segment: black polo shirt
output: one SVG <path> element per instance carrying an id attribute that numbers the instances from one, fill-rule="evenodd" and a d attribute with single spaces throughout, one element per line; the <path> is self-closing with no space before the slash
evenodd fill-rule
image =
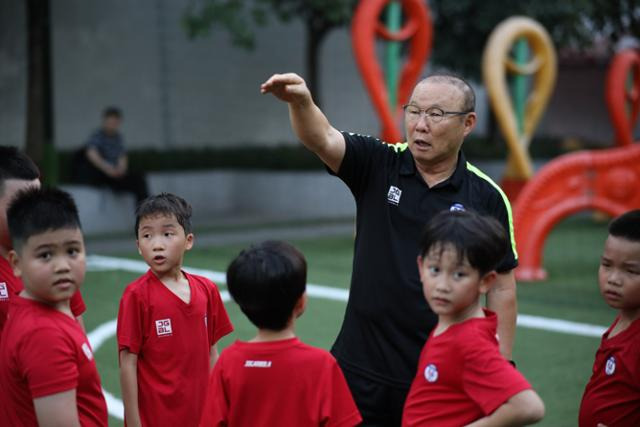
<path id="1" fill-rule="evenodd" d="M 343 132 L 346 143 L 346 152 L 337 176 L 345 182 L 355 198 L 357 207 L 357 228 L 350 293 L 342 328 L 332 349 L 342 368 L 369 378 L 374 381 L 408 389 L 414 376 L 420 352 L 430 332 L 437 324 L 437 317 L 428 306 L 422 291 L 417 265 L 421 232 L 429 219 L 442 210 L 465 209 L 496 217 L 504 226 L 513 244 L 512 217 L 508 199 L 493 181 L 465 160 L 461 151 L 455 171 L 449 179 L 429 188 L 416 168 L 414 160 L 407 144 L 388 145 L 373 137 Z M 499 266 L 498 271 L 507 271 L 517 266 L 517 256 L 512 243 L 512 250 Z"/>

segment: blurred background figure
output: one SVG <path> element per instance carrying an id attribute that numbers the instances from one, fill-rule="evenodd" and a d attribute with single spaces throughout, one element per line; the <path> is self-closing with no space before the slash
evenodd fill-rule
<path id="1" fill-rule="evenodd" d="M 131 172 L 128 167 L 128 159 L 120 129 L 123 117 L 121 109 L 111 106 L 104 109 L 102 117 L 102 124 L 100 128 L 94 131 L 86 143 L 77 153 L 74 162 L 74 181 L 79 183 L 102 187 L 106 186 L 117 192 L 130 192 L 134 194 L 138 203 L 149 195 L 145 175 Z"/>

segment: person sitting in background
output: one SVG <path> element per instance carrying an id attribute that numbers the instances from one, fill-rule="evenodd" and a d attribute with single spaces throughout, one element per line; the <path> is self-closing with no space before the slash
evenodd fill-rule
<path id="1" fill-rule="evenodd" d="M 147 183 L 145 177 L 141 174 L 131 172 L 128 166 L 128 159 L 120 129 L 123 117 L 120 109 L 116 107 L 107 107 L 103 113 L 102 127 L 94 132 L 79 153 L 77 160 L 75 181 L 94 186 L 106 186 L 117 192 L 130 192 L 134 194 L 138 202 L 145 199 L 148 195 Z"/>

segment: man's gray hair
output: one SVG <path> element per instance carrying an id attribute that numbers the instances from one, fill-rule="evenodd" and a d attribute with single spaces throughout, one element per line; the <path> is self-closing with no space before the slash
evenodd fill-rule
<path id="1" fill-rule="evenodd" d="M 463 105 L 461 106 L 461 110 L 470 112 L 475 110 L 475 92 L 469 83 L 461 77 L 454 74 L 446 73 L 435 73 L 425 78 L 418 83 L 418 85 L 429 82 L 449 84 L 459 89 L 463 95 Z"/>

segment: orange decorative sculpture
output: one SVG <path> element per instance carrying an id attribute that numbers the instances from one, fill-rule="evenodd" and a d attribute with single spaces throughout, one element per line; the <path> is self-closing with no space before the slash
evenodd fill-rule
<path id="1" fill-rule="evenodd" d="M 402 71 L 398 89 L 398 106 L 406 103 L 414 86 L 427 59 L 431 44 L 432 36 L 432 26 L 424 0 L 402 0 L 402 7 L 406 18 L 403 27 L 397 32 L 390 32 L 380 22 L 379 17 L 390 0 L 362 0 L 359 5 L 352 20 L 352 40 L 355 58 L 375 108 L 381 120 L 382 126 L 381 138 L 388 142 L 398 142 L 403 140 L 402 133 L 395 119 L 399 114 L 401 110 L 393 111 L 389 108 L 388 96 L 382 70 L 377 61 L 376 48 L 376 36 L 392 41 L 409 41 L 408 60 Z"/>
<path id="2" fill-rule="evenodd" d="M 493 109 L 509 149 L 508 163 L 502 186 L 513 203 L 519 192 L 534 173 L 528 149 L 532 136 L 545 108 L 555 84 L 556 74 L 556 56 L 554 47 L 546 30 L 537 22 L 527 17 L 515 16 L 504 21 L 496 27 L 490 36 L 483 54 L 483 77 Z M 534 76 L 528 100 L 522 99 L 522 109 L 512 101 L 507 84 L 507 73 L 516 78 L 520 76 Z M 521 64 L 510 58 L 510 51 L 519 40 L 526 42 L 531 52 L 530 61 Z"/>
<path id="3" fill-rule="evenodd" d="M 631 131 L 638 112 L 638 92 L 640 88 L 640 54 L 635 51 L 626 51 L 618 54 L 611 64 L 606 87 L 606 96 L 617 136 L 616 144 L 621 147 L 595 151 L 586 151 L 560 156 L 544 166 L 524 188 L 516 202 L 514 219 L 516 242 L 519 254 L 519 266 L 516 271 L 517 279 L 523 281 L 543 280 L 547 275 L 542 266 L 542 253 L 545 239 L 555 224 L 574 213 L 584 210 L 597 210 L 616 216 L 640 206 L 640 145 L 631 143 L 633 139 Z M 631 72 L 634 77 L 632 91 L 626 91 L 627 77 Z M 632 103 L 631 114 L 627 114 L 628 101 Z"/>

